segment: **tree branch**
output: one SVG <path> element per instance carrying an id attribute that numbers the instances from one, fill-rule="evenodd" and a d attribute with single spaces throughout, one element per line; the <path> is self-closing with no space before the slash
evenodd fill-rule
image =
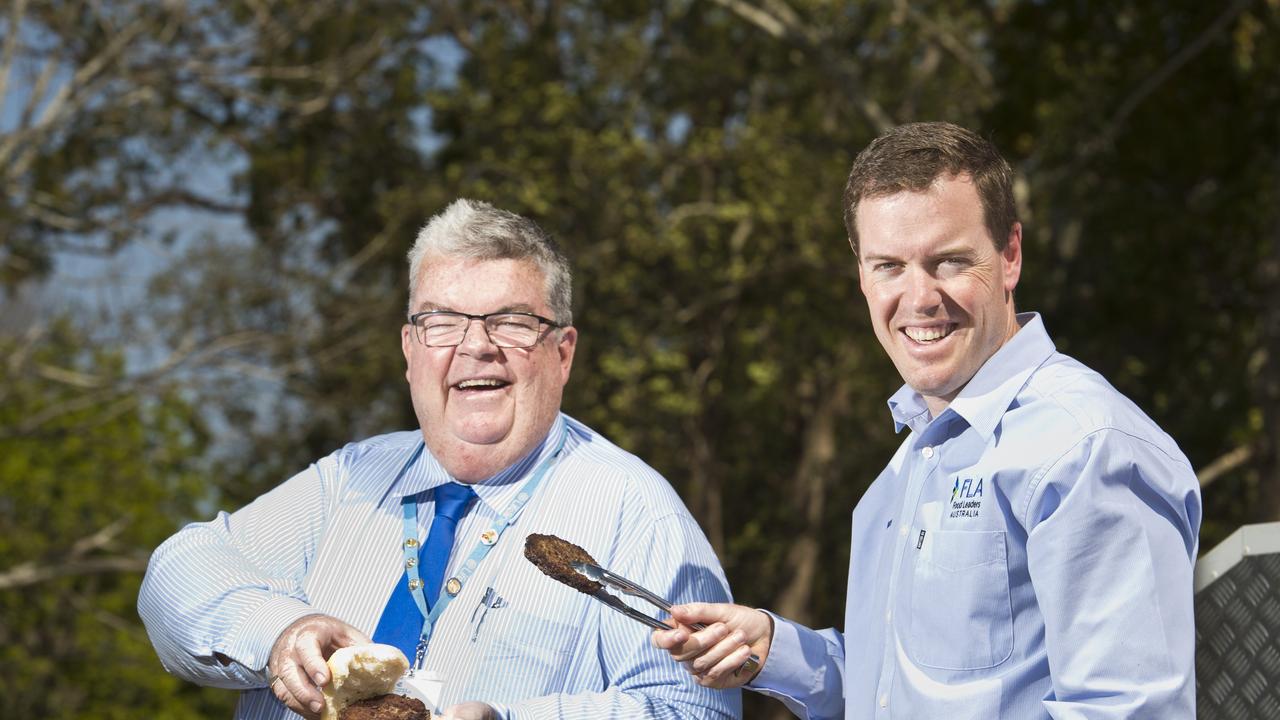
<path id="1" fill-rule="evenodd" d="M 101 407 L 89 425 L 100 423 L 134 407 L 150 387 L 181 367 L 198 367 L 208 364 L 224 353 L 265 342 L 270 336 L 257 331 L 238 331 L 199 345 L 189 336 L 185 337 L 167 359 L 151 370 L 108 384 L 99 381 L 96 389 L 55 402 L 25 416 L 10 428 L 0 428 L 0 439 L 34 436 L 41 428 L 67 416 Z"/>
<path id="2" fill-rule="evenodd" d="M 116 573 L 135 573 L 142 572 L 146 569 L 149 556 L 145 554 L 135 555 L 110 556 L 48 563 L 30 562 L 20 564 L 0 573 L 0 590 L 7 590 L 35 585 L 62 577 Z"/>
<path id="3" fill-rule="evenodd" d="M 0 573 L 0 591 L 34 585 L 61 577 L 120 572 L 140 572 L 146 569 L 148 553 L 93 557 L 85 557 L 95 551 L 107 548 L 128 525 L 131 520 L 127 517 L 122 517 L 74 543 L 66 554 L 54 556 L 61 559 L 47 558 L 43 560 L 20 563 Z"/>
<path id="4" fill-rule="evenodd" d="M 927 36 L 933 37 L 939 45 L 969 69 L 982 87 L 988 90 L 994 88 L 995 82 L 990 70 L 966 44 L 953 33 L 949 32 L 943 25 L 935 21 L 906 0 L 897 0 L 898 9 L 920 26 Z"/>
<path id="5" fill-rule="evenodd" d="M 1046 174 L 1045 179 L 1051 181 L 1074 173 L 1099 152 L 1111 146 L 1129 118 L 1150 95 L 1178 71 L 1203 51 L 1214 38 L 1225 29 L 1229 23 L 1251 4 L 1251 0 L 1235 0 L 1194 40 L 1169 58 L 1159 69 L 1136 86 L 1128 95 L 1094 139 L 1081 145 L 1073 160 Z M 1027 159 L 1026 166 L 1033 167 L 1040 163 L 1033 157 Z"/>
<path id="6" fill-rule="evenodd" d="M 787 28 L 782 21 L 765 11 L 741 0 L 712 0 L 720 5 L 774 37 L 780 39 L 786 35 Z"/>
<path id="7" fill-rule="evenodd" d="M 1251 459 L 1255 453 L 1251 446 L 1240 446 L 1217 458 L 1198 472 L 1197 477 L 1199 484 L 1202 489 L 1208 486 L 1216 480 L 1239 467 Z"/>
<path id="8" fill-rule="evenodd" d="M 0 108 L 4 108 L 4 102 L 7 95 L 8 82 L 13 66 L 13 60 L 18 44 L 18 29 L 22 26 L 26 8 L 27 0 L 16 0 L 11 9 L 8 34 L 4 41 L 3 51 L 0 51 Z"/>
<path id="9" fill-rule="evenodd" d="M 897 124 L 878 102 L 861 90 L 864 83 L 859 73 L 846 58 L 841 49 L 828 47 L 824 34 L 812 27 L 803 23 L 793 9 L 782 0 L 767 0 L 772 13 L 742 0 L 712 0 L 777 39 L 796 38 L 818 55 L 818 60 L 835 71 L 848 85 L 846 99 L 850 99 L 878 133 L 886 132 Z"/>

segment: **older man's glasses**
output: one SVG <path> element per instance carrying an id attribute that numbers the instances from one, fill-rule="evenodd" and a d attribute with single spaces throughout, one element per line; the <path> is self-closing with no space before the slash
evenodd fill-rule
<path id="1" fill-rule="evenodd" d="M 408 320 L 420 342 L 429 347 L 452 347 L 462 344 L 473 321 L 480 320 L 491 343 L 500 348 L 527 349 L 537 344 L 547 329 L 564 327 L 554 321 L 531 313 L 509 312 L 478 315 L 447 311 L 424 311 L 409 316 Z"/>

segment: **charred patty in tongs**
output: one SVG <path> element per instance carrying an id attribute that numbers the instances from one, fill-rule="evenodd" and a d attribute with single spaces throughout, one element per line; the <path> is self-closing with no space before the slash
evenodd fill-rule
<path id="1" fill-rule="evenodd" d="M 553 535 L 531 534 L 526 539 L 524 555 L 545 574 L 585 594 L 592 594 L 604 588 L 601 584 L 588 579 L 572 567 L 570 563 L 579 562 L 597 564 L 594 558 L 581 547 Z"/>

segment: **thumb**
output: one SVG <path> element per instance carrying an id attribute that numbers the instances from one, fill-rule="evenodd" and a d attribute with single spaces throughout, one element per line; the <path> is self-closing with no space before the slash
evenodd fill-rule
<path id="1" fill-rule="evenodd" d="M 372 644 L 372 639 L 353 626 L 347 625 L 344 640 L 344 645 Z"/>
<path id="2" fill-rule="evenodd" d="M 333 623 L 325 627 L 325 636 L 321 641 L 330 653 L 340 648 L 354 645 L 367 644 L 373 642 L 362 631 L 347 623 L 336 619 Z"/>
<path id="3" fill-rule="evenodd" d="M 370 639 L 357 628 L 334 618 L 333 623 L 325 625 L 321 633 L 321 637 L 317 638 L 319 644 L 323 649 L 323 658 L 327 658 L 340 648 L 355 645 L 372 643 Z M 322 662 L 312 667 L 312 674 L 318 686 L 322 686 L 328 682 L 328 664 Z"/>

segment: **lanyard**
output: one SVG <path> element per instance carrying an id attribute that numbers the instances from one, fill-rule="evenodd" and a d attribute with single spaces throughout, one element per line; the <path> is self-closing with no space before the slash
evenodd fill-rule
<path id="1" fill-rule="evenodd" d="M 402 512 L 404 535 L 402 546 L 411 595 L 424 618 L 422 633 L 416 651 L 413 666 L 415 670 L 421 668 L 435 623 L 453 598 L 457 596 L 466 582 L 530 498 L 562 451 L 568 435 L 566 428 L 561 431 L 554 450 L 538 467 L 490 528 L 480 534 L 480 540 L 454 576 L 446 581 L 432 607 L 428 610 L 418 567 L 417 501 L 407 495 L 402 501 Z"/>

